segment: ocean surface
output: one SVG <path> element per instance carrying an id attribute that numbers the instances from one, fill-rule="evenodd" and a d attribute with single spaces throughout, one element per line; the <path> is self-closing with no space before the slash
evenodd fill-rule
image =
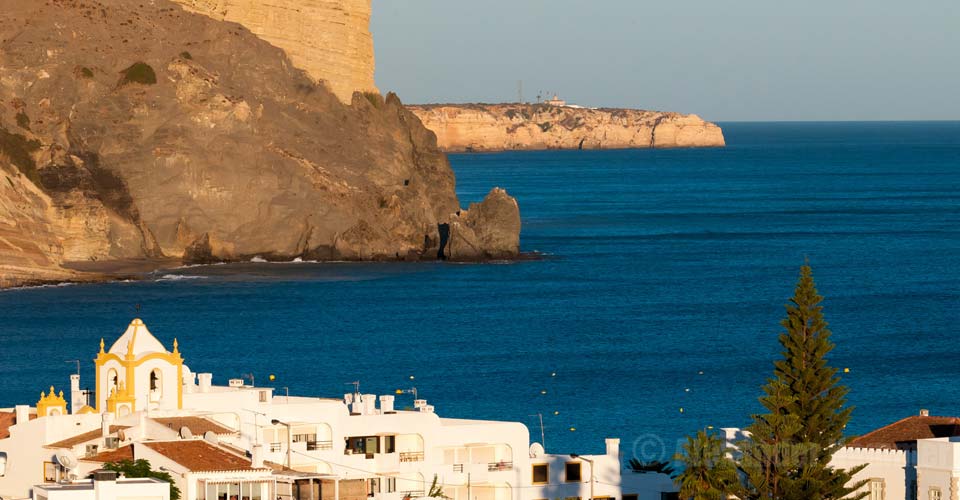
<path id="1" fill-rule="evenodd" d="M 647 459 L 671 456 L 684 436 L 707 426 L 743 426 L 759 407 L 756 399 L 778 353 L 779 322 L 804 259 L 811 262 L 837 346 L 831 357 L 856 406 L 848 431 L 858 434 L 929 408 L 932 414 L 960 416 L 960 122 L 940 123 L 725 123 L 726 149 L 534 152 L 451 156 L 462 204 L 480 200 L 492 186 L 502 186 L 519 200 L 523 219 L 522 249 L 543 254 L 540 260 L 475 265 L 435 263 L 244 264 L 189 268 L 157 274 L 142 282 L 25 289 L 0 293 L 0 407 L 36 402 L 41 390 L 68 388 L 68 377 L 80 358 L 84 386 L 93 385 L 92 361 L 102 336 L 111 343 L 137 314 L 168 347 L 175 336 L 192 371 L 213 371 L 215 384 L 252 372 L 257 383 L 299 395 L 341 396 L 358 380 L 362 391 L 383 394 L 414 386 L 443 416 L 524 421 L 539 442 L 541 413 L 548 452 L 602 452 L 604 436 L 622 437 L 625 453 Z M 412 405 L 412 396 L 398 396 L 398 407 Z"/>

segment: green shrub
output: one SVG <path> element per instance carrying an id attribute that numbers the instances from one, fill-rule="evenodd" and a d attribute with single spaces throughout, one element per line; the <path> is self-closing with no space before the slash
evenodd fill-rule
<path id="1" fill-rule="evenodd" d="M 132 65 L 121 72 L 122 77 L 120 84 L 121 86 L 133 83 L 144 85 L 152 85 L 157 83 L 156 75 L 152 67 L 143 62 L 137 62 Z"/>
<path id="2" fill-rule="evenodd" d="M 191 54 L 187 51 L 184 51 L 179 54 L 179 55 L 182 59 L 191 60 L 193 59 Z"/>
<path id="3" fill-rule="evenodd" d="M 381 105 L 381 97 L 378 93 L 370 92 L 364 92 L 364 95 L 367 99 L 375 108 L 379 109 Z"/>
<path id="4" fill-rule="evenodd" d="M 30 120 L 27 114 L 23 111 L 19 111 L 16 115 L 16 122 L 21 129 L 30 130 Z"/>
<path id="5" fill-rule="evenodd" d="M 89 68 L 85 67 L 81 67 L 79 71 L 80 76 L 84 78 L 93 78 L 94 75 L 93 71 Z"/>
<path id="6" fill-rule="evenodd" d="M 552 124 L 548 122 L 543 122 L 538 125 L 540 128 L 542 132 L 547 132 L 552 128 Z"/>

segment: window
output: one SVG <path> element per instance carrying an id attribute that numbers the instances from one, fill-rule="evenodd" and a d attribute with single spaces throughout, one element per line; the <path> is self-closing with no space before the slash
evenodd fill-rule
<path id="1" fill-rule="evenodd" d="M 0 477 L 4 477 L 5 475 L 7 463 L 7 456 L 6 452 L 0 452 Z"/>
<path id="2" fill-rule="evenodd" d="M 92 444 L 87 444 L 85 450 L 86 456 L 92 456 L 97 454 L 98 450 L 98 445 Z"/>
<path id="3" fill-rule="evenodd" d="M 380 478 L 372 478 L 368 480 L 367 496 L 372 497 L 376 495 L 376 494 L 380 492 Z"/>
<path id="4" fill-rule="evenodd" d="M 149 396 L 151 402 L 159 402 L 162 396 L 162 377 L 159 369 L 155 369 L 150 372 L 149 380 L 150 388 Z"/>
<path id="5" fill-rule="evenodd" d="M 259 402 L 264 403 L 268 402 L 268 391 L 264 390 L 260 390 L 262 391 L 259 391 Z"/>
<path id="6" fill-rule="evenodd" d="M 545 484 L 549 482 L 549 464 L 534 464 L 532 467 L 532 484 Z"/>
<path id="7" fill-rule="evenodd" d="M 384 477 L 383 480 L 385 491 L 387 493 L 391 493 L 396 492 L 396 477 Z"/>
<path id="8" fill-rule="evenodd" d="M 119 438 L 117 437 L 108 437 L 106 438 L 105 439 L 105 448 L 110 449 L 114 449 L 118 448 L 119 444 Z"/>
<path id="9" fill-rule="evenodd" d="M 912 479 L 909 483 L 909 489 L 907 493 L 907 500 L 918 500 L 919 495 L 917 481 Z"/>
<path id="10" fill-rule="evenodd" d="M 385 453 L 394 453 L 396 450 L 395 441 L 396 443 L 396 436 L 390 435 L 384 437 L 384 443 Z"/>
<path id="11" fill-rule="evenodd" d="M 108 395 L 118 388 L 118 377 L 116 369 L 110 369 L 107 374 L 108 388 Z"/>
<path id="12" fill-rule="evenodd" d="M 869 493 L 868 500 L 884 500 L 885 496 L 885 481 L 881 478 L 872 478 L 869 482 Z"/>
<path id="13" fill-rule="evenodd" d="M 57 465 L 52 462 L 43 462 L 43 471 L 44 483 L 53 483 L 57 482 Z"/>
<path id="14" fill-rule="evenodd" d="M 931 487 L 928 492 L 929 496 L 929 500 L 942 500 L 941 491 L 940 489 L 935 487 Z"/>
<path id="15" fill-rule="evenodd" d="M 293 442 L 306 442 L 306 450 L 311 451 L 317 450 L 317 436 L 314 432 L 313 434 L 294 434 L 292 437 Z"/>
<path id="16" fill-rule="evenodd" d="M 622 500 L 638 500 L 638 494 L 623 494 L 622 496 Z"/>
<path id="17" fill-rule="evenodd" d="M 581 462 L 567 462 L 565 466 L 565 482 L 579 482 L 582 480 L 581 469 Z"/>

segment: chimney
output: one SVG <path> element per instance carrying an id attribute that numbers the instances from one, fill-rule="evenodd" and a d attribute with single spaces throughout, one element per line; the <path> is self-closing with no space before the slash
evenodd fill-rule
<path id="1" fill-rule="evenodd" d="M 105 438 L 109 436 L 110 432 L 110 428 L 113 423 L 115 419 L 115 415 L 110 412 L 105 412 L 102 416 L 102 437 Z"/>
<path id="2" fill-rule="evenodd" d="M 16 425 L 27 423 L 29 421 L 30 409 L 29 405 L 17 405 L 15 408 Z"/>
<path id="3" fill-rule="evenodd" d="M 434 413 L 434 406 L 432 405 L 424 405 L 419 408 L 420 413 L 421 412 L 426 413 Z"/>
<path id="4" fill-rule="evenodd" d="M 927 409 L 920 409 L 919 415 L 922 417 L 928 417 L 929 415 L 929 410 Z"/>
<path id="5" fill-rule="evenodd" d="M 95 500 L 107 500 L 117 497 L 116 485 L 117 479 L 117 473 L 113 471 L 101 469 L 93 472 L 94 496 Z"/>
<path id="6" fill-rule="evenodd" d="M 185 365 L 183 368 L 183 377 L 181 382 L 184 388 L 184 392 L 189 394 L 194 392 L 196 385 L 196 380 L 197 374 L 191 372 Z"/>
<path id="7" fill-rule="evenodd" d="M 606 454 L 618 460 L 620 455 L 620 438 L 605 438 L 606 448 Z"/>
<path id="8" fill-rule="evenodd" d="M 71 388 L 70 392 L 71 396 L 71 405 L 70 410 L 72 414 L 77 414 L 79 411 L 86 403 L 83 393 L 80 387 L 80 374 L 72 374 L 70 377 L 70 384 Z"/>
<path id="9" fill-rule="evenodd" d="M 417 409 L 421 409 L 427 405 L 427 401 L 424 399 L 416 399 L 414 402 L 414 408 Z"/>
<path id="10" fill-rule="evenodd" d="M 364 414 L 368 415 L 372 415 L 376 414 L 376 394 L 365 394 L 361 396 L 364 410 L 363 409 Z"/>
<path id="11" fill-rule="evenodd" d="M 209 393 L 212 386 L 212 373 L 198 373 L 199 385 L 199 393 Z"/>
<path id="12" fill-rule="evenodd" d="M 388 413 L 395 413 L 394 406 L 395 396 L 391 395 L 380 395 L 380 401 L 381 413 L 387 414 Z"/>
<path id="13" fill-rule="evenodd" d="M 344 403 L 349 406 L 353 401 L 353 396 L 355 396 L 351 393 L 347 393 L 349 394 L 344 394 Z"/>
<path id="14" fill-rule="evenodd" d="M 264 467 L 264 453 L 262 444 L 256 444 L 252 446 L 251 459 L 251 466 L 256 469 Z"/>

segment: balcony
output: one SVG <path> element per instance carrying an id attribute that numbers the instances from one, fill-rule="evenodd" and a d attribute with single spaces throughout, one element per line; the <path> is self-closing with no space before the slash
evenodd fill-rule
<path id="1" fill-rule="evenodd" d="M 424 452 L 421 451 L 417 452 L 403 452 L 399 453 L 399 458 L 400 462 L 419 462 L 424 460 Z"/>
<path id="2" fill-rule="evenodd" d="M 508 471 L 513 470 L 513 462 L 501 461 L 497 462 L 487 463 L 487 469 L 489 472 L 504 471 Z"/>
<path id="3" fill-rule="evenodd" d="M 306 441 L 306 451 L 333 450 L 333 445 L 332 441 Z"/>
<path id="4" fill-rule="evenodd" d="M 464 464 L 453 464 L 453 471 L 461 473 L 464 472 Z"/>

